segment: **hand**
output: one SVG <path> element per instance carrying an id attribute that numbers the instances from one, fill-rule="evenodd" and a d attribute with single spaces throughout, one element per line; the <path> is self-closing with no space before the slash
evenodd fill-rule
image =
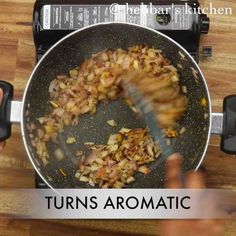
<path id="1" fill-rule="evenodd" d="M 161 228 L 162 234 L 160 235 L 167 236 L 181 236 L 185 235 L 192 236 L 223 236 L 223 230 L 222 223 L 218 220 L 165 220 L 161 222 Z M 167 175 L 166 188 L 183 188 L 183 184 L 180 179 L 181 169 L 181 159 L 178 154 L 174 154 L 168 158 L 167 165 Z M 200 172 L 189 172 L 187 175 L 185 187 L 188 188 L 206 188 L 205 184 L 204 177 Z"/>
<path id="2" fill-rule="evenodd" d="M 2 151 L 5 145 L 5 142 L 0 142 L 0 153 Z M 3 94 L 3 92 L 1 88 L 0 89 L 0 105 L 2 100 Z"/>

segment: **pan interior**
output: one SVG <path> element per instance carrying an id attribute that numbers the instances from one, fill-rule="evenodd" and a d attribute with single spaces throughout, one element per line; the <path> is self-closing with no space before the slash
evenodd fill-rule
<path id="1" fill-rule="evenodd" d="M 25 143 L 31 159 L 40 174 L 51 187 L 56 188 L 81 188 L 92 187 L 80 182 L 74 177 L 76 169 L 76 165 L 74 153 L 75 149 L 82 149 L 84 142 L 93 142 L 97 144 L 107 143 L 106 142 L 110 134 L 114 133 L 123 127 L 129 128 L 146 127 L 143 119 L 139 117 L 126 105 L 122 99 L 105 104 L 99 104 L 96 115 L 85 115 L 81 118 L 78 126 L 74 127 L 66 127 L 64 133 L 59 134 L 58 145 L 65 151 L 66 155 L 65 160 L 59 162 L 52 156 L 57 145 L 53 144 L 49 144 L 50 161 L 49 165 L 45 166 L 39 161 L 34 147 L 32 147 L 29 135 L 26 129 L 27 122 L 32 122 L 37 124 L 36 118 L 43 116 L 48 112 L 49 104 L 48 106 L 49 96 L 48 89 L 50 82 L 57 74 L 67 74 L 69 70 L 79 65 L 93 54 L 108 48 L 113 49 L 121 48 L 126 49 L 131 46 L 145 44 L 162 50 L 175 66 L 179 64 L 183 66 L 183 69 L 179 71 L 181 78 L 181 85 L 187 86 L 189 103 L 187 114 L 180 122 L 180 126 L 185 127 L 186 132 L 173 142 L 174 149 L 183 155 L 183 167 L 184 171 L 196 168 L 204 155 L 209 136 L 210 112 L 209 96 L 203 78 L 196 65 L 183 50 L 167 38 L 151 30 L 134 25 L 113 23 L 114 24 L 101 24 L 78 31 L 69 36 L 54 47 L 39 64 L 33 74 L 27 88 L 24 103 L 24 114 L 28 109 L 30 114 L 28 120 L 23 116 L 23 128 L 25 135 Z M 152 172 L 146 176 L 137 174 L 135 182 L 127 187 L 144 188 L 157 188 L 162 186 L 165 173 L 165 156 L 162 156 L 151 166 Z M 74 146 L 66 144 L 65 139 L 69 136 L 76 136 L 77 142 Z M 117 128 L 109 127 L 105 122 L 110 119 L 114 119 L 118 124 Z M 57 173 L 59 168 L 63 168 L 67 174 L 67 178 Z M 201 98 L 205 98 L 208 102 L 206 108 L 201 105 Z M 193 70 L 199 71 L 196 79 L 193 75 Z"/>

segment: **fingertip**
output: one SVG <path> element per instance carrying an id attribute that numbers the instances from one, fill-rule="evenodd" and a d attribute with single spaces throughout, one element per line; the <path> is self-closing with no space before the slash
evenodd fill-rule
<path id="1" fill-rule="evenodd" d="M 6 142 L 0 142 L 0 152 L 4 149 Z"/>
<path id="2" fill-rule="evenodd" d="M 3 91 L 1 87 L 0 89 L 0 95 L 4 94 L 3 93 Z"/>
<path id="3" fill-rule="evenodd" d="M 1 103 L 3 95 L 3 91 L 0 87 L 0 103 Z"/>
<path id="4" fill-rule="evenodd" d="M 189 188 L 204 188 L 206 187 L 205 182 L 205 178 L 203 174 L 199 171 L 197 172 L 191 171 L 187 173 L 186 183 L 186 187 Z"/>
<path id="5" fill-rule="evenodd" d="M 179 188 L 182 186 L 181 177 L 180 179 L 181 173 L 181 155 L 178 153 L 176 153 L 168 157 L 167 161 L 167 165 L 166 182 L 166 187 L 169 188 Z"/>
<path id="6" fill-rule="evenodd" d="M 175 153 L 171 155 L 167 158 L 167 160 L 168 162 L 181 161 L 182 157 L 180 153 Z"/>

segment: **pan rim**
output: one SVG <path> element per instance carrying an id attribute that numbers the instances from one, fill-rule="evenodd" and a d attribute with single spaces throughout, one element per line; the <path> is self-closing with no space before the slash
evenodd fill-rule
<path id="1" fill-rule="evenodd" d="M 203 80 L 205 87 L 208 99 L 209 109 L 209 114 L 210 112 L 209 119 L 208 134 L 203 153 L 199 161 L 199 162 L 194 171 L 197 171 L 202 163 L 206 154 L 209 145 L 211 126 L 212 128 L 212 118 L 211 120 L 212 112 L 212 107 L 209 89 L 205 78 L 198 64 L 197 63 L 185 48 L 178 43 L 174 40 L 166 35 L 158 31 L 148 27 L 136 24 L 131 23 L 119 22 L 101 22 L 103 23 L 98 23 L 90 25 L 74 31 L 64 37 L 57 42 L 44 54 L 40 60 L 35 66 L 29 78 L 25 87 L 22 101 L 23 107 L 22 105 L 21 116 L 21 129 L 22 137 L 25 149 L 28 156 L 33 166 L 37 173 L 40 177 L 51 189 L 55 189 L 44 177 L 41 173 L 39 169 L 36 165 L 30 152 L 27 142 L 25 132 L 25 117 L 24 113 L 25 107 L 25 103 L 28 90 L 29 87 L 36 71 L 41 65 L 41 64 L 48 54 L 61 43 L 68 38 L 84 30 L 86 30 L 97 26 L 104 25 L 120 25 L 120 24 L 133 26 L 142 28 L 148 30 L 165 38 L 170 41 L 177 46 L 182 50 L 183 50 L 193 63 L 198 70 L 199 73 Z"/>

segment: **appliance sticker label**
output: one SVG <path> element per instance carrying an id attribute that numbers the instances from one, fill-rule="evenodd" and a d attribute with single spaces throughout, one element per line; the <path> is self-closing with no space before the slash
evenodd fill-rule
<path id="1" fill-rule="evenodd" d="M 41 14 L 41 24 L 44 30 L 73 30 L 82 28 L 94 24 L 104 22 L 124 22 L 138 24 L 158 30 L 187 30 L 191 29 L 195 15 L 192 11 L 191 7 L 187 5 L 143 5 L 145 4 L 137 5 L 123 5 L 114 4 L 110 5 L 44 5 Z"/>

